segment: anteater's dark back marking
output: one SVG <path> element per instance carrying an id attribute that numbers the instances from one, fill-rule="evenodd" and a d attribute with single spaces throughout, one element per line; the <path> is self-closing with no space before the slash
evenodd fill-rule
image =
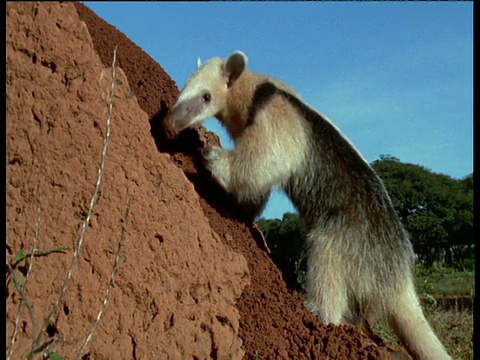
<path id="1" fill-rule="evenodd" d="M 275 95 L 281 96 L 293 106 L 310 125 L 313 131 L 313 136 L 317 139 L 316 143 L 321 145 L 323 154 L 330 156 L 330 161 L 334 161 L 336 167 L 343 167 L 344 174 L 349 173 L 353 173 L 355 178 L 366 177 L 369 181 L 376 177 L 369 165 L 365 163 L 358 153 L 336 128 L 330 122 L 308 106 L 293 94 L 279 88 L 274 84 L 267 80 L 257 86 L 252 99 L 252 103 L 248 111 L 247 126 L 253 124 L 255 118 L 258 111 L 267 105 Z"/>
<path id="2" fill-rule="evenodd" d="M 252 125 L 259 110 L 266 106 L 269 101 L 277 94 L 283 97 L 303 115 L 305 119 L 312 121 L 314 118 L 320 121 L 327 122 L 316 112 L 311 109 L 295 96 L 279 88 L 274 84 L 267 80 L 256 87 L 251 104 L 248 110 L 247 126 Z M 327 123 L 327 127 L 334 129 L 331 125 Z"/>
<path id="3" fill-rule="evenodd" d="M 247 126 L 252 125 L 259 110 L 265 107 L 272 98 L 276 95 L 280 95 L 286 100 L 307 120 L 318 130 L 325 135 L 334 135 L 335 134 L 339 135 L 335 128 L 325 119 L 318 113 L 307 106 L 299 99 L 294 95 L 280 89 L 274 84 L 267 80 L 256 87 L 251 104 L 248 110 L 247 122 Z"/>
<path id="4" fill-rule="evenodd" d="M 329 179 L 346 189 L 351 189 L 340 193 L 347 197 L 344 199 L 339 199 L 340 194 L 331 194 L 335 199 L 329 199 L 330 204 L 338 202 L 345 206 L 352 201 L 352 197 L 355 192 L 366 204 L 376 203 L 380 205 L 384 211 L 389 211 L 395 218 L 393 207 L 382 183 L 372 168 L 365 162 L 354 148 L 335 126 L 317 112 L 308 106 L 294 95 L 279 88 L 267 80 L 257 86 L 252 99 L 252 103 L 248 111 L 247 126 L 253 123 L 258 112 L 269 103 L 275 95 L 281 96 L 294 107 L 312 128 L 312 134 L 315 139 L 314 144 L 318 147 L 317 154 L 322 154 L 322 162 L 331 164 L 321 170 L 323 178 L 329 173 Z M 300 196 L 295 196 L 300 203 L 311 200 L 304 194 Z M 370 210 L 370 216 L 383 217 L 376 211 Z M 293 189 L 287 189 L 287 193 L 293 196 Z"/>
<path id="5" fill-rule="evenodd" d="M 295 108 L 301 115 L 312 127 L 314 136 L 322 146 L 325 152 L 326 151 L 331 155 L 336 154 L 340 156 L 339 162 L 349 162 L 348 166 L 355 166 L 352 162 L 357 163 L 363 163 L 363 161 L 348 142 L 330 122 L 323 117 L 317 112 L 313 110 L 305 104 L 296 96 L 278 88 L 275 84 L 267 80 L 256 87 L 251 104 L 248 110 L 247 126 L 252 125 L 258 112 L 268 104 L 276 94 L 281 96 Z"/>
<path id="6" fill-rule="evenodd" d="M 279 90 L 273 83 L 267 81 L 258 85 L 255 90 L 252 100 L 251 104 L 248 110 L 248 115 L 247 119 L 246 126 L 248 126 L 252 124 L 259 110 L 264 107 Z"/>

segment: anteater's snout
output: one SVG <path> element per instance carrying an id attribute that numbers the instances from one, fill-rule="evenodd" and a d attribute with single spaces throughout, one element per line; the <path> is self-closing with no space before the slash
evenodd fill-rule
<path id="1" fill-rule="evenodd" d="M 195 98 L 181 101 L 177 101 L 177 102 L 168 113 L 165 119 L 164 123 L 164 127 L 167 135 L 175 136 L 184 129 L 192 125 L 197 122 L 197 120 L 203 109 L 203 105 L 201 101 L 197 97 Z"/>
<path id="2" fill-rule="evenodd" d="M 177 115 L 178 115 L 175 110 L 175 106 L 173 108 L 169 110 L 164 119 L 163 124 L 163 130 L 166 136 L 171 139 L 175 138 L 180 132 L 183 129 L 179 126 L 179 122 L 177 120 Z"/>

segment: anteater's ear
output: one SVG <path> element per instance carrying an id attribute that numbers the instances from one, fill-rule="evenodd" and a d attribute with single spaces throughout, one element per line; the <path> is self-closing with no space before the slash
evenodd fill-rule
<path id="1" fill-rule="evenodd" d="M 225 73 L 227 77 L 227 84 L 230 88 L 241 75 L 245 69 L 248 59 L 244 53 L 240 51 L 236 51 L 231 54 L 226 61 L 225 66 Z"/>

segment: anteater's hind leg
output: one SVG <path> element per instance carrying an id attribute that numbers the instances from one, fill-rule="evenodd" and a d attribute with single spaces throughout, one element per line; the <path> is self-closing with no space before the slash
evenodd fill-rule
<path id="1" fill-rule="evenodd" d="M 345 265 L 339 258 L 335 258 L 335 251 L 332 255 L 331 249 L 325 249 L 325 245 L 329 243 L 323 239 L 314 239 L 312 234 L 309 235 L 310 247 L 308 261 L 306 303 L 310 310 L 321 317 L 323 323 L 329 323 L 340 324 L 344 322 L 344 317 L 349 311 L 349 302 L 345 276 Z"/>

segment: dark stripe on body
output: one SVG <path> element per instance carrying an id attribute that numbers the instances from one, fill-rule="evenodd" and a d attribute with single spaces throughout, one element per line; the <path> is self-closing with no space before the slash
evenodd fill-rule
<path id="1" fill-rule="evenodd" d="M 267 81 L 258 85 L 255 90 L 252 100 L 251 105 L 248 110 L 248 115 L 247 119 L 246 126 L 252 125 L 257 114 L 260 109 L 264 107 L 279 90 L 273 83 Z"/>
<path id="2" fill-rule="evenodd" d="M 294 95 L 279 88 L 268 80 L 256 86 L 251 105 L 248 111 L 247 126 L 252 125 L 258 112 L 267 105 L 275 95 L 281 96 L 293 106 L 312 128 L 312 132 L 315 139 L 315 143 L 321 145 L 321 153 L 329 157 L 329 160 L 338 162 L 337 166 L 345 165 L 344 171 L 349 173 L 352 169 L 356 172 L 373 172 L 369 165 L 365 163 L 358 153 L 344 137 L 329 121 L 322 117 L 319 113 L 312 109 Z"/>
<path id="3" fill-rule="evenodd" d="M 308 181 L 306 174 L 299 174 L 297 179 L 292 178 L 285 186 L 285 190 L 299 211 L 305 218 L 308 227 L 318 224 L 317 220 L 321 218 L 325 224 L 345 217 L 363 208 L 370 223 L 380 231 L 389 229 L 397 233 L 397 241 L 403 238 L 403 229 L 382 181 L 371 167 L 333 124 L 307 105 L 296 96 L 279 88 L 268 80 L 257 86 L 252 99 L 252 103 L 248 111 L 247 126 L 253 124 L 257 113 L 263 108 L 277 95 L 282 97 L 295 108 L 311 128 L 313 139 L 313 152 L 308 161 Z"/>

